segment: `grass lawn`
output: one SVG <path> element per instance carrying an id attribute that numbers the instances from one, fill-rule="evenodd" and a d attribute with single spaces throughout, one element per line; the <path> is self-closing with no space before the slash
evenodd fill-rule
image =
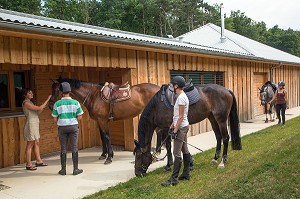
<path id="1" fill-rule="evenodd" d="M 196 169 L 191 172 L 191 180 L 180 182 L 177 186 L 163 187 L 160 184 L 171 176 L 171 172 L 166 172 L 161 168 L 149 173 L 146 177 L 140 178 L 134 178 L 126 182 L 105 190 L 86 197 L 90 199 L 99 198 L 144 198 L 202 198 L 273 198 L 300 198 L 300 117 L 288 120 L 284 129 L 276 125 L 246 136 L 242 137 L 242 151 L 235 151 L 229 150 L 228 162 L 224 169 L 217 169 L 216 165 L 209 164 L 214 154 L 214 149 L 203 152 L 193 156 L 195 160 Z"/>

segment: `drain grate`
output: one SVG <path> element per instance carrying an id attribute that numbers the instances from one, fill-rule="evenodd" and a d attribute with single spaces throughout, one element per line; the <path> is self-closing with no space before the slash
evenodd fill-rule
<path id="1" fill-rule="evenodd" d="M 6 186 L 2 184 L 0 184 L 0 191 L 11 188 L 11 187 Z"/>

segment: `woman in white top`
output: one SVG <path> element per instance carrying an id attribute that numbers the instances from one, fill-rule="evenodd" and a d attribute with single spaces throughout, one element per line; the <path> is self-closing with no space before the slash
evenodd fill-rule
<path id="1" fill-rule="evenodd" d="M 191 161 L 190 155 L 187 144 L 187 133 L 189 129 L 188 113 L 189 105 L 189 101 L 183 89 L 185 85 L 185 81 L 183 77 L 179 76 L 175 76 L 172 80 L 171 83 L 173 87 L 174 91 L 178 97 L 177 98 L 174 107 L 173 118 L 173 122 L 169 128 L 173 130 L 172 137 L 174 140 L 173 154 L 175 159 L 174 164 L 173 172 L 171 176 L 167 181 L 162 183 L 161 186 L 176 185 L 178 182 L 178 180 L 190 180 L 190 159 Z M 178 177 L 182 163 L 181 152 L 183 153 L 184 167 L 183 172 L 179 178 Z"/>

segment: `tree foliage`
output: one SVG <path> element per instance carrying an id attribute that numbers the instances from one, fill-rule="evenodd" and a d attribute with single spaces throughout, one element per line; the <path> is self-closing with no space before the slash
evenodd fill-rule
<path id="1" fill-rule="evenodd" d="M 212 23 L 221 26 L 219 5 L 209 5 L 203 0 L 109 0 L 0 0 L 0 8 L 44 16 L 52 18 L 87 24 L 109 28 L 163 37 L 167 35 L 172 35 L 176 37 L 188 32 L 208 23 Z M 249 38 L 289 53 L 300 56 L 300 32 L 291 29 L 285 30 L 281 29 L 277 26 L 267 29 L 265 22 L 257 22 L 248 17 L 243 12 L 239 11 L 231 11 L 231 15 L 225 18 L 225 27 L 229 30 Z"/>
<path id="2" fill-rule="evenodd" d="M 30 14 L 41 15 L 41 0 L 0 0 L 0 8 L 10 10 L 26 13 Z"/>

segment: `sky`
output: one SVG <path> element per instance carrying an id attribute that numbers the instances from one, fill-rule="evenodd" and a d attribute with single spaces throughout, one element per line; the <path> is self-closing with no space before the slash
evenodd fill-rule
<path id="1" fill-rule="evenodd" d="M 228 17 L 230 15 L 231 11 L 235 11 L 239 10 L 243 13 L 248 17 L 257 22 L 261 22 L 262 21 L 266 23 L 267 28 L 271 28 L 277 25 L 282 29 L 286 30 L 289 28 L 300 31 L 300 0 L 284 0 L 286 1 L 280 0 L 203 0 L 210 5 L 217 3 L 218 5 L 222 3 L 224 4 L 224 11 Z"/>

